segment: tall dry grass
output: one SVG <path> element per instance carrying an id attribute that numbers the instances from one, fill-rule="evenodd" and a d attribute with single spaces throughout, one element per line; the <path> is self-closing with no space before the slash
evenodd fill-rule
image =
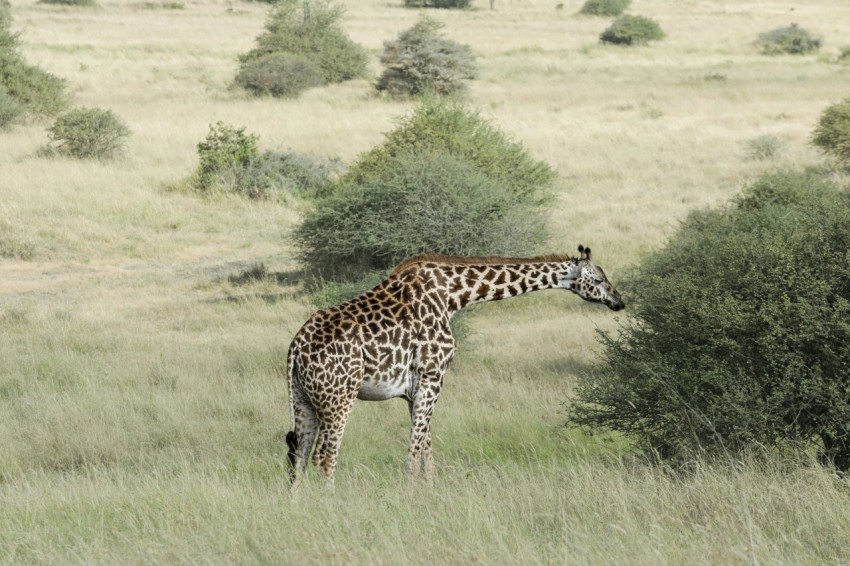
<path id="1" fill-rule="evenodd" d="M 438 476 L 433 489 L 408 483 L 402 474 L 408 415 L 404 403 L 358 403 L 344 439 L 336 492 L 328 493 L 313 477 L 295 500 L 288 497 L 283 436 L 290 426 L 283 378 L 284 348 L 310 310 L 286 236 L 300 214 L 298 202 L 251 202 L 221 195 L 204 198 L 179 187 L 197 165 L 196 145 L 218 119 L 260 135 L 260 146 L 352 160 L 375 143 L 412 104 L 376 99 L 367 80 L 313 90 L 297 100 L 250 99 L 230 88 L 238 54 L 249 50 L 265 19 L 266 3 L 188 0 L 181 10 L 157 2 L 102 0 L 97 8 L 78 9 L 21 0 L 11 6 L 26 60 L 67 79 L 78 105 L 110 108 L 133 130 L 125 157 L 109 164 L 40 158 L 46 124 L 34 123 L 0 134 L 0 562 L 10 563 L 350 563 L 834 563 L 850 561 L 848 483 L 803 456 L 765 455 L 716 463 L 695 462 L 689 471 L 668 470 L 634 457 L 623 438 L 593 437 L 561 427 L 574 376 L 595 362 L 595 328 L 615 328 L 612 314 L 549 291 L 477 309 L 433 419 Z M 669 37 L 654 46 L 628 49 L 597 44 L 608 20 L 576 16 L 580 2 L 512 1 L 465 12 L 435 12 L 449 37 L 472 46 L 483 74 L 470 90 L 469 104 L 560 172 L 558 199 L 551 212 L 552 251 L 572 251 L 579 242 L 590 245 L 612 280 L 665 240 L 690 209 L 721 203 L 767 167 L 813 165 L 821 159 L 806 140 L 823 107 L 846 96 L 848 68 L 829 63 L 850 30 L 850 6 L 840 0 L 804 2 L 634 2 L 630 11 L 657 19 Z M 420 14 L 381 0 L 352 0 L 342 25 L 377 57 L 383 42 L 410 27 Z M 758 33 L 793 22 L 825 37 L 824 53 L 800 58 L 760 56 L 752 43 Z M 781 161 L 746 159 L 746 141 L 768 133 L 788 141 Z M 261 261 L 273 276 L 240 286 L 229 278 Z"/>

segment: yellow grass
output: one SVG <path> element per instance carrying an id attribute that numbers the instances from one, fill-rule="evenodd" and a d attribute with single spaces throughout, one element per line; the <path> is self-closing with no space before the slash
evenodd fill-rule
<path id="1" fill-rule="evenodd" d="M 678 475 L 632 458 L 620 440 L 591 438 L 561 426 L 575 376 L 595 361 L 595 328 L 616 328 L 613 314 L 558 293 L 543 293 L 477 309 L 434 416 L 437 480 L 433 490 L 408 484 L 401 471 L 408 434 L 404 403 L 358 403 L 344 439 L 336 493 L 326 493 L 313 476 L 298 499 L 288 497 L 283 436 L 290 426 L 283 377 L 285 347 L 312 308 L 301 287 L 287 234 L 301 215 L 297 201 L 253 202 L 226 196 L 202 197 L 179 187 L 197 166 L 197 144 L 217 120 L 260 135 L 260 146 L 351 160 L 376 144 L 413 103 L 378 99 L 367 79 L 310 91 L 297 100 L 251 99 L 230 87 L 238 55 L 250 49 L 265 20 L 267 3 L 187 0 L 183 9 L 167 9 L 157 2 L 102 0 L 98 8 L 73 8 L 16 0 L 11 9 L 26 60 L 68 80 L 76 105 L 112 109 L 131 129 L 126 156 L 112 163 L 91 163 L 37 156 L 47 139 L 44 122 L 0 132 L 0 251 L 0 284 L 0 562 L 119 563 L 625 563 L 840 563 L 850 561 L 848 482 L 811 462 L 772 457 L 697 466 L 697 473 Z M 628 12 L 656 18 L 669 37 L 649 46 L 630 49 L 599 45 L 597 38 L 610 20 L 577 16 L 579 1 L 498 0 L 496 12 L 479 0 L 474 11 L 433 13 L 450 37 L 473 47 L 482 72 L 468 94 L 470 106 L 559 171 L 558 198 L 551 211 L 552 252 L 573 252 L 578 243 L 589 244 L 613 281 L 666 241 L 689 210 L 721 204 L 763 170 L 820 163 L 807 138 L 824 106 L 846 97 L 850 67 L 830 63 L 850 36 L 850 5 L 843 0 L 783 1 L 634 1 Z M 414 23 L 420 13 L 383 0 L 350 0 L 343 25 L 353 40 L 370 49 L 376 76 L 381 45 Z M 820 54 L 800 57 L 762 57 L 752 44 L 758 33 L 795 22 L 825 39 Z M 781 160 L 745 160 L 745 142 L 767 133 L 789 142 Z M 259 261 L 280 278 L 239 286 L 227 279 Z"/>

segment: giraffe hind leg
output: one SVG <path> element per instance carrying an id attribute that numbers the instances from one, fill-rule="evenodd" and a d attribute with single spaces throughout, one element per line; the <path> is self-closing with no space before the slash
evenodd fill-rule
<path id="1" fill-rule="evenodd" d="M 336 465 L 342 438 L 347 421 L 354 403 L 354 397 L 343 399 L 334 414 L 321 416 L 318 428 L 318 439 L 314 460 L 317 466 L 324 476 L 328 484 L 333 485 Z"/>
<path id="2" fill-rule="evenodd" d="M 290 477 L 294 487 L 298 484 L 305 473 L 310 454 L 312 450 L 318 426 L 318 419 L 314 408 L 306 400 L 297 399 L 293 406 L 294 414 L 295 430 L 287 433 L 286 438 L 288 446 L 288 457 L 290 464 Z"/>

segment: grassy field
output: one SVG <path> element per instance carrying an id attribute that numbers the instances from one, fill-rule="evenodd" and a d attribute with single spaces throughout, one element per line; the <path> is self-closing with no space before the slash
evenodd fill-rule
<path id="1" fill-rule="evenodd" d="M 850 482 L 802 457 L 735 458 L 723 463 L 695 462 L 687 474 L 648 464 L 618 442 L 562 427 L 575 375 L 595 362 L 595 330 L 616 328 L 613 313 L 564 294 L 542 293 L 476 309 L 434 417 L 436 473 L 435 486 L 411 485 L 402 472 L 408 432 L 404 402 L 358 403 L 344 439 L 335 493 L 325 490 L 314 473 L 294 500 L 288 493 L 284 436 L 290 426 L 284 376 L 285 349 L 311 310 L 286 236 L 300 216 L 298 202 L 253 202 L 229 196 L 202 197 L 180 187 L 197 165 L 197 144 L 216 120 L 259 134 L 263 149 L 287 149 L 350 161 L 376 143 L 413 104 L 376 98 L 367 79 L 309 91 L 298 100 L 251 99 L 230 88 L 238 55 L 248 50 L 263 27 L 268 4 L 235 1 L 187 0 L 181 10 L 159 2 L 101 0 L 97 8 L 74 8 L 12 0 L 12 14 L 26 60 L 68 80 L 76 105 L 111 109 L 132 128 L 126 156 L 110 164 L 41 158 L 46 123 L 34 123 L 0 134 L 0 563 L 318 563 L 647 564 L 668 563 L 833 564 L 850 562 Z M 625 49 L 597 43 L 609 20 L 576 16 L 580 1 L 498 0 L 494 12 L 478 0 L 474 11 L 431 13 L 446 24 L 445 34 L 473 48 L 482 72 L 469 93 L 470 106 L 559 171 L 558 198 L 551 212 L 552 252 L 572 252 L 579 242 L 590 246 L 612 281 L 663 243 L 692 209 L 721 204 L 764 170 L 820 163 L 807 139 L 821 110 L 849 94 L 850 67 L 832 62 L 850 36 L 850 5 L 845 1 L 634 0 L 629 12 L 656 18 L 669 37 L 651 46 Z M 370 49 L 374 75 L 382 43 L 413 24 L 419 13 L 383 0 L 349 0 L 343 26 L 353 39 Z M 758 34 L 794 22 L 824 38 L 819 55 L 766 58 L 752 45 Z M 771 134 L 787 143 L 773 160 L 748 159 L 748 141 Z M 238 286 L 230 278 L 261 261 L 275 277 Z"/>

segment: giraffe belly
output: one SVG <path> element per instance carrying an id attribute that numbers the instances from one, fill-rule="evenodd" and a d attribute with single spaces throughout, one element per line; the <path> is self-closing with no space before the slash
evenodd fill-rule
<path id="1" fill-rule="evenodd" d="M 387 378 L 382 376 L 381 378 L 367 378 L 363 381 L 357 397 L 358 399 L 370 401 L 379 401 L 408 396 L 409 383 L 403 377 L 395 378 Z"/>

